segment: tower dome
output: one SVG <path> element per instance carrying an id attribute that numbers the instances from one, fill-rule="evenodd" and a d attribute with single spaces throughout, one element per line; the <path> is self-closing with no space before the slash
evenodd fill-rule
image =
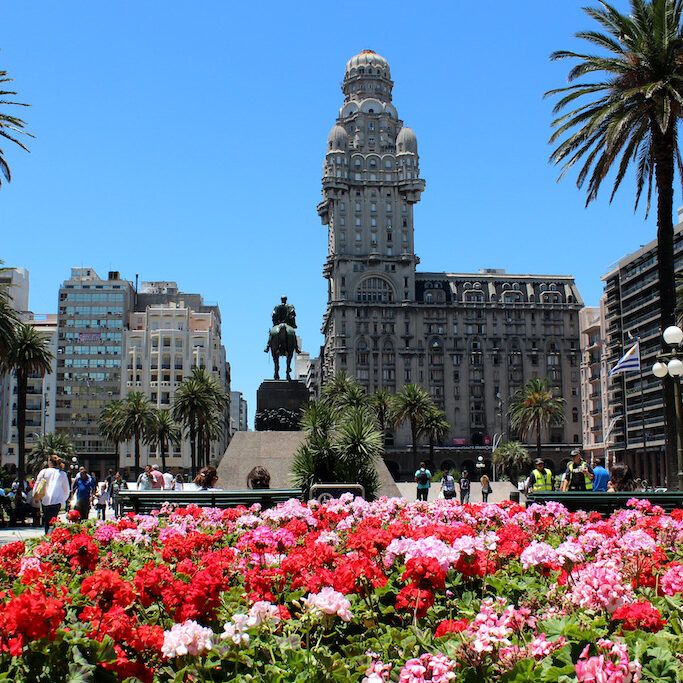
<path id="1" fill-rule="evenodd" d="M 409 152 L 417 154 L 417 141 L 416 136 L 412 129 L 404 126 L 399 132 L 396 141 L 396 148 L 399 153 L 405 152 Z"/>
<path id="2" fill-rule="evenodd" d="M 337 124 L 331 130 L 328 136 L 328 152 L 340 150 L 345 152 L 348 148 L 348 135 L 345 129 L 341 126 Z"/>
<path id="3" fill-rule="evenodd" d="M 365 49 L 350 59 L 346 65 L 345 75 L 350 75 L 352 71 L 356 71 L 360 68 L 372 67 L 380 69 L 380 74 L 386 78 L 391 78 L 390 70 L 387 60 L 370 49 Z"/>

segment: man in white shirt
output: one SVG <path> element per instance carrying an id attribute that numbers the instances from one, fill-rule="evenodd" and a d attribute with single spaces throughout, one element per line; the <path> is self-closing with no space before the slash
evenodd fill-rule
<path id="1" fill-rule="evenodd" d="M 45 492 L 41 500 L 45 534 L 48 534 L 52 519 L 57 517 L 62 505 L 66 503 L 70 494 L 70 490 L 68 478 L 62 467 L 62 461 L 57 455 L 51 455 L 48 459 L 48 467 L 40 471 L 36 478 L 34 485 L 34 492 L 42 480 L 46 480 L 46 485 Z"/>
<path id="2" fill-rule="evenodd" d="M 175 488 L 175 479 L 172 474 L 168 472 L 163 472 L 163 490 L 171 490 Z"/>

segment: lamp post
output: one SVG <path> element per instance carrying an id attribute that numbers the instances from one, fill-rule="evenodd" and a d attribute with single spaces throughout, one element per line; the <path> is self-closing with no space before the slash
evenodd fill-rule
<path id="1" fill-rule="evenodd" d="M 679 490 L 683 491 L 683 427 L 681 413 L 680 377 L 683 373 L 683 353 L 681 353 L 680 345 L 683 340 L 683 330 L 676 326 L 670 326 L 665 329 L 663 334 L 664 342 L 672 348 L 669 352 L 658 354 L 657 360 L 652 368 L 653 374 L 659 378 L 664 378 L 667 374 L 672 377 L 674 388 L 675 420 L 678 486 Z"/>

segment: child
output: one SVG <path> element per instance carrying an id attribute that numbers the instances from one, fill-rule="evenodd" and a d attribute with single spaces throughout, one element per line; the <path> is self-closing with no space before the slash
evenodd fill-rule
<path id="1" fill-rule="evenodd" d="M 96 510 L 98 519 L 102 518 L 103 522 L 106 518 L 106 508 L 109 502 L 110 496 L 108 485 L 106 481 L 100 481 L 97 486 L 97 497 Z"/>

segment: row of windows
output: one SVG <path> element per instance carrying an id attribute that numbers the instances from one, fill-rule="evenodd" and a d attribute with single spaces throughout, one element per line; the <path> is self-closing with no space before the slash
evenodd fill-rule
<path id="1" fill-rule="evenodd" d="M 122 332 L 100 332 L 98 339 L 103 342 L 114 341 L 122 341 Z M 80 336 L 84 333 L 76 332 L 67 332 L 62 335 L 66 341 L 80 341 L 82 337 Z M 79 321 L 80 324 L 84 321 Z"/>
<path id="2" fill-rule="evenodd" d="M 94 328 L 105 328 L 114 329 L 123 327 L 123 321 L 120 319 L 80 319 L 76 320 L 70 319 L 65 321 L 61 321 L 61 324 L 67 327 L 83 328 L 87 329 Z"/>
<path id="3" fill-rule="evenodd" d="M 121 355 L 121 346 L 109 345 L 68 345 L 64 347 L 64 353 L 68 355 L 78 354 L 79 355 L 99 355 L 103 354 L 116 355 Z"/>
<path id="4" fill-rule="evenodd" d="M 125 295 L 121 292 L 86 292 L 74 291 L 65 293 L 62 297 L 62 300 L 82 302 L 95 302 L 97 301 L 102 302 L 111 301 L 109 302 L 123 301 Z"/>
<path id="5" fill-rule="evenodd" d="M 85 306 L 81 307 L 71 306 L 66 306 L 65 311 L 66 315 L 122 315 L 124 309 L 120 306 Z"/>
<path id="6" fill-rule="evenodd" d="M 121 368 L 121 359 L 101 359 L 97 358 L 85 359 L 68 359 L 68 358 L 64 360 L 64 367 L 83 368 Z"/>

